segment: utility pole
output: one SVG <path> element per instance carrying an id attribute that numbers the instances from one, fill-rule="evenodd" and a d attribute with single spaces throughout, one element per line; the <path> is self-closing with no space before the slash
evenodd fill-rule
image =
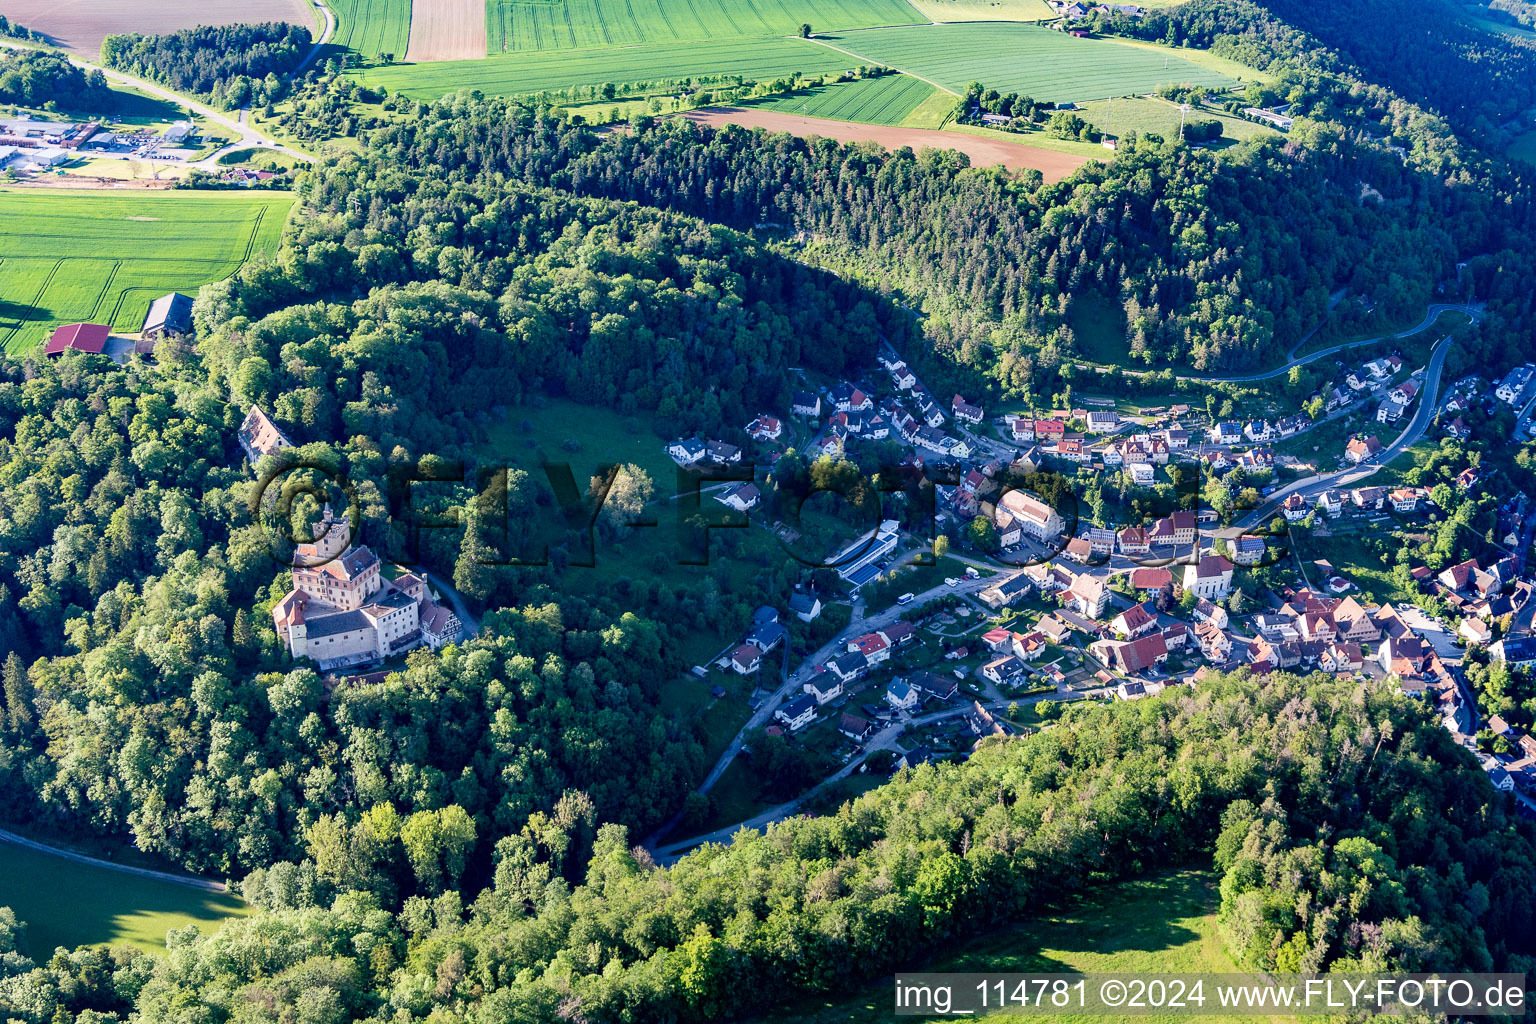
<path id="1" fill-rule="evenodd" d="M 1188 103 L 1183 103 L 1180 108 L 1181 112 L 1181 119 L 1179 131 L 1179 140 L 1183 142 L 1183 134 L 1185 122 L 1185 117 L 1190 108 L 1189 107 Z"/>

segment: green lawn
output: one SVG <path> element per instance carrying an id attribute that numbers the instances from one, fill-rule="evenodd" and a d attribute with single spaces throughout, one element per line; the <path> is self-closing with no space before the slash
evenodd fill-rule
<path id="1" fill-rule="evenodd" d="M 1135 96 L 1111 101 L 1100 100 L 1083 104 L 1082 117 L 1102 130 L 1116 137 L 1124 137 L 1133 131 L 1143 135 L 1153 133 L 1168 141 L 1178 136 L 1180 122 L 1180 108 L 1174 103 Z M 1275 129 L 1208 108 L 1193 109 L 1187 116 L 1189 120 L 1216 120 L 1222 123 L 1224 138 L 1239 141 L 1261 135 L 1279 135 Z"/>
<path id="2" fill-rule="evenodd" d="M 26 951 L 36 960 L 45 961 L 56 947 L 86 944 L 127 944 L 152 952 L 163 951 L 166 931 L 195 923 L 205 932 L 213 930 L 227 917 L 252 913 L 246 903 L 231 895 L 215 893 L 73 861 L 9 843 L 0 843 L 0 905 L 10 906 L 27 926 L 24 941 Z"/>
<path id="3" fill-rule="evenodd" d="M 945 972 L 1235 973 L 1236 969 L 1216 932 L 1215 911 L 1219 902 L 1214 871 L 1187 870 L 1167 872 L 1098 889 L 1060 909 L 1043 908 L 1037 919 L 969 940 L 921 969 Z M 886 977 L 847 999 L 786 1004 L 760 1019 L 789 1024 L 884 1024 L 893 1019 L 891 978 Z M 1136 1020 L 1192 1022 L 1226 1020 L 1259 1021 L 1263 1018 L 1208 1016 L 1145 1016 Z M 1053 1014 L 1048 1019 L 1069 1024 L 1108 1022 L 1109 1017 Z M 904 1018 L 915 1022 L 955 1018 L 913 1016 Z"/>
<path id="4" fill-rule="evenodd" d="M 767 38 L 759 39 L 650 44 L 630 47 L 540 52 L 491 57 L 482 60 L 395 65 L 358 72 L 368 85 L 431 101 L 462 88 L 479 90 L 487 95 L 513 95 L 610 83 L 631 84 L 733 75 L 756 81 L 799 73 L 814 75 L 849 70 L 861 64 L 856 58 L 796 38 Z"/>
<path id="5" fill-rule="evenodd" d="M 350 49 L 370 59 L 381 53 L 393 54 L 396 59 L 403 57 L 407 49 L 412 10 L 412 0 L 326 0 L 338 22 L 332 44 Z"/>
<path id="6" fill-rule="evenodd" d="M 913 6 L 932 21 L 941 22 L 976 21 L 1042 21 L 1054 19 L 1058 15 L 1042 0 L 912 0 Z"/>
<path id="7" fill-rule="evenodd" d="M 917 108 L 934 95 L 944 96 L 946 108 L 953 106 L 954 100 L 927 83 L 906 75 L 899 74 L 828 85 L 756 101 L 748 105 L 792 114 L 879 125 L 902 125 Z"/>
<path id="8" fill-rule="evenodd" d="M 1045 101 L 1081 101 L 1150 92 L 1159 84 L 1170 82 L 1225 87 L 1234 83 L 1234 77 L 1189 60 L 1174 50 L 1160 50 L 1097 39 L 1080 39 L 1032 25 L 1012 23 L 934 25 L 883 29 L 847 33 L 827 39 L 827 43 L 872 61 L 917 75 L 960 94 L 973 80 L 1004 93 L 1017 92 Z"/>
<path id="9" fill-rule="evenodd" d="M 925 19 L 905 0 L 628 0 L 623 4 L 594 0 L 487 0 L 487 40 L 490 53 L 556 50 L 785 35 L 797 32 L 802 23 L 811 23 L 816 31 L 916 24 Z"/>
<path id="10" fill-rule="evenodd" d="M 120 330 L 137 331 L 152 298 L 173 290 L 194 293 L 202 284 L 225 279 L 257 251 L 275 249 L 294 196 L 286 192 L 144 192 L 128 194 L 33 190 L 0 190 L 0 346 L 17 353 L 41 343 L 54 325 L 81 320 L 108 323 Z"/>

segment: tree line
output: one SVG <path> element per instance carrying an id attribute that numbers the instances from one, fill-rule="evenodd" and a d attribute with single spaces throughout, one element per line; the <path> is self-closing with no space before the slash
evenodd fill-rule
<path id="1" fill-rule="evenodd" d="M 281 22 L 197 27 L 163 35 L 109 34 L 102 43 L 101 59 L 104 66 L 135 74 L 177 90 L 198 94 L 229 110 L 254 102 L 259 106 L 282 97 L 285 87 L 281 80 L 308 56 L 312 40 L 309 28 Z"/>

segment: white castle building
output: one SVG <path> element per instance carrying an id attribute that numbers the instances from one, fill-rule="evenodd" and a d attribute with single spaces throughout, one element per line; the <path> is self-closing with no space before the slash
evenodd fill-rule
<path id="1" fill-rule="evenodd" d="M 449 606 L 440 603 L 420 576 L 408 573 L 390 581 L 382 578 L 380 560 L 366 545 L 352 546 L 350 523 L 335 517 L 327 504 L 315 534 L 315 542 L 298 544 L 292 574 L 294 589 L 272 609 L 275 630 L 293 656 L 314 659 L 322 671 L 374 663 L 424 644 L 434 649 L 459 639 L 463 627 Z"/>

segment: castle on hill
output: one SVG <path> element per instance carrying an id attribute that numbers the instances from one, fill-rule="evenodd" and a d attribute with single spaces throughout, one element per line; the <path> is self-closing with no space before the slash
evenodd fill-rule
<path id="1" fill-rule="evenodd" d="M 411 572 L 390 581 L 382 577 L 380 559 L 365 545 L 353 546 L 349 522 L 336 518 L 327 504 L 312 542 L 298 544 L 292 575 L 294 589 L 272 608 L 274 627 L 294 658 L 311 658 L 324 671 L 361 666 L 383 660 L 424 644 L 433 649 L 459 640 L 463 628 L 457 616 L 431 592 L 423 578 Z"/>

